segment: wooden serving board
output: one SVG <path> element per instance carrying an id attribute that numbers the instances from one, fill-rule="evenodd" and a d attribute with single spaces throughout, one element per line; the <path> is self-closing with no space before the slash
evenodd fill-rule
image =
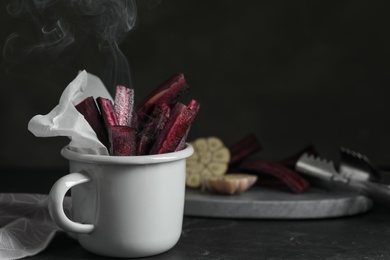
<path id="1" fill-rule="evenodd" d="M 330 218 L 354 215 L 368 211 L 372 206 L 372 201 L 368 198 L 362 195 L 358 195 L 344 190 L 320 188 L 314 187 L 302 194 L 294 194 L 287 190 L 269 188 L 255 186 L 242 194 L 238 195 L 221 195 L 208 192 L 203 192 L 199 190 L 187 189 L 185 202 L 184 215 L 189 216 L 228 218 L 270 219 L 307 219 Z"/>

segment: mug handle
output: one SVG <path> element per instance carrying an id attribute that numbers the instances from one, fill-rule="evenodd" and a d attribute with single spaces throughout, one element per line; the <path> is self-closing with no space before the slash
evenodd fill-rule
<path id="1" fill-rule="evenodd" d="M 69 219 L 65 214 L 63 207 L 63 202 L 66 194 L 69 189 L 77 185 L 91 181 L 89 177 L 83 174 L 79 173 L 70 173 L 57 180 L 51 189 L 49 195 L 49 199 L 48 204 L 49 212 L 52 218 L 57 225 L 66 231 L 70 232 L 79 233 L 89 233 L 93 231 L 95 225 L 89 224 L 83 224 L 75 222 Z"/>

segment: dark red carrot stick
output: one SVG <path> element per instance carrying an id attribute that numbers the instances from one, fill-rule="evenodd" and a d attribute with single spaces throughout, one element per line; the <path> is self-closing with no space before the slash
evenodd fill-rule
<path id="1" fill-rule="evenodd" d="M 116 88 L 114 106 L 114 110 L 117 116 L 118 122 L 119 125 L 126 126 L 131 126 L 134 110 L 134 89 L 131 89 L 124 86 L 118 85 Z"/>
<path id="2" fill-rule="evenodd" d="M 263 173 L 277 178 L 284 182 L 293 192 L 298 193 L 303 192 L 308 189 L 310 185 L 308 181 L 304 178 L 297 172 L 285 166 L 278 163 L 256 159 L 257 160 L 247 160 L 240 163 L 239 168 L 244 171 L 248 171 L 252 173 Z"/>
<path id="3" fill-rule="evenodd" d="M 74 107 L 83 115 L 86 120 L 90 125 L 96 134 L 99 141 L 107 147 L 108 147 L 108 142 L 107 131 L 104 125 L 104 123 L 94 99 L 92 96 L 86 98 Z"/>
<path id="4" fill-rule="evenodd" d="M 111 100 L 106 98 L 99 97 L 96 99 L 104 122 L 108 130 L 109 126 L 113 126 L 118 125 L 118 122 L 117 117 L 115 113 L 113 105 Z"/>
<path id="5" fill-rule="evenodd" d="M 178 102 L 174 107 L 172 111 L 169 119 L 165 127 L 157 137 L 155 142 L 150 152 L 152 154 L 159 154 L 164 153 L 171 152 L 175 151 L 178 146 L 190 127 L 196 116 L 198 111 L 193 109 L 189 108 L 183 104 Z"/>
<path id="6" fill-rule="evenodd" d="M 190 128 L 189 126 L 186 133 L 180 142 L 175 151 L 179 151 L 185 148 L 186 142 L 187 137 L 190 130 Z M 193 99 L 189 102 L 188 108 L 198 113 L 200 107 L 200 103 L 197 101 Z"/>
<path id="7" fill-rule="evenodd" d="M 161 132 L 169 118 L 170 112 L 170 107 L 166 103 L 162 103 L 164 104 L 156 105 L 154 108 L 151 116 L 149 117 L 147 122 L 140 134 L 137 155 L 143 155 L 148 154 L 151 148 L 151 146 L 155 140 L 157 135 Z"/>
<path id="8" fill-rule="evenodd" d="M 132 156 L 136 155 L 137 147 L 137 134 L 136 129 L 126 126 L 110 126 L 109 131 L 110 155 L 117 156 Z"/>
<path id="9" fill-rule="evenodd" d="M 249 134 L 240 140 L 229 147 L 230 153 L 231 154 L 230 165 L 233 165 L 238 163 L 242 161 L 257 152 L 262 149 L 262 147 L 260 143 L 254 134 Z"/>
<path id="10" fill-rule="evenodd" d="M 137 107 L 136 112 L 137 117 L 136 120 L 141 121 L 137 124 L 142 124 L 146 119 L 153 109 L 155 105 L 165 103 L 171 105 L 177 102 L 178 97 L 188 90 L 189 88 L 188 84 L 187 84 L 183 74 L 176 74 L 164 82 L 150 93 Z"/>

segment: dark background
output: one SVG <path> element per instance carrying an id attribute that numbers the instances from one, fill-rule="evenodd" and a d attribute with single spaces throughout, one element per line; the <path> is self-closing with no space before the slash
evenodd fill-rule
<path id="1" fill-rule="evenodd" d="M 389 63 L 389 49 L 390 1 L 288 1 L 226 0 L 222 1 L 174 0 L 151 1 L 139 0 L 137 27 L 129 33 L 120 46 L 130 65 L 133 85 L 138 101 L 159 84 L 176 72 L 183 72 L 191 89 L 183 98 L 183 103 L 193 97 L 202 103 L 201 110 L 191 130 L 189 140 L 203 136 L 216 135 L 229 145 L 249 133 L 254 133 L 263 145 L 263 150 L 258 156 L 269 159 L 279 159 L 290 156 L 309 144 L 313 144 L 323 156 L 337 160 L 339 147 L 344 146 L 364 153 L 376 163 L 385 166 L 390 165 L 390 144 Z M 104 57 L 93 44 L 88 42 L 79 49 L 66 52 L 62 56 L 50 61 L 44 57 L 37 57 L 21 62 L 2 62 L 0 77 L 1 96 L 0 111 L 1 128 L 0 137 L 0 167 L 66 167 L 67 163 L 59 154 L 60 150 L 68 141 L 66 137 L 36 138 L 27 129 L 27 123 L 35 114 L 46 114 L 56 105 L 63 90 L 76 75 L 77 70 L 84 69 L 100 76 L 106 62 Z M 32 21 L 12 17 L 5 12 L 8 1 L 2 0 L 0 10 L 0 40 L 2 48 L 9 35 L 16 31 L 28 31 Z"/>

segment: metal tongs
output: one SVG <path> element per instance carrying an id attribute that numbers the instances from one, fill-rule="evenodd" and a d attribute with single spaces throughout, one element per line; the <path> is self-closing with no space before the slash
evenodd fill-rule
<path id="1" fill-rule="evenodd" d="M 379 182 L 380 178 L 379 171 L 365 156 L 347 149 L 345 148 L 340 148 L 341 156 L 340 166 L 337 171 L 333 162 L 323 158 L 306 153 L 301 156 L 296 163 L 295 168 L 297 171 L 320 180 L 324 180 L 328 183 L 350 191 L 353 191 L 366 196 L 378 202 L 390 205 L 390 185 Z"/>

